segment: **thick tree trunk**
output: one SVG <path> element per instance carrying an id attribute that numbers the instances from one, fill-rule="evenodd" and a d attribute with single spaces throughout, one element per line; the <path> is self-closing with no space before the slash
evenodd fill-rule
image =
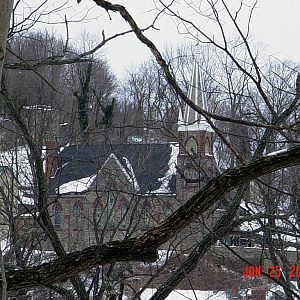
<path id="1" fill-rule="evenodd" d="M 13 0 L 0 0 L 0 79 L 1 81 L 2 75 L 5 52 L 8 32 L 10 23 L 10 19 L 13 6 Z"/>

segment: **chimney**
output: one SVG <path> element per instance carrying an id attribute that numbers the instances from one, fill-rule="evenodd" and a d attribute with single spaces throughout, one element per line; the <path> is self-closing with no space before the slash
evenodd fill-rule
<path id="1" fill-rule="evenodd" d="M 59 158 L 58 153 L 58 145 L 56 141 L 47 141 L 45 142 L 46 146 L 46 161 L 45 174 L 47 183 L 54 177 L 58 168 L 58 162 Z"/>

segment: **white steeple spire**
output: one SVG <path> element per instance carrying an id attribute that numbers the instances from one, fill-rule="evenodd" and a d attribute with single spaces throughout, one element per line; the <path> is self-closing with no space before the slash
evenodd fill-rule
<path id="1" fill-rule="evenodd" d="M 188 98 L 195 104 L 201 108 L 207 111 L 207 103 L 206 96 L 203 90 L 203 79 L 201 71 L 199 64 L 198 59 L 200 52 L 198 47 L 196 44 L 194 53 L 195 57 L 194 58 L 194 62 L 192 76 L 188 91 Z M 197 112 L 188 105 L 186 103 L 183 115 L 181 109 L 179 113 L 178 127 L 178 131 L 199 131 L 197 130 L 213 131 L 211 127 L 207 122 L 204 117 Z"/>

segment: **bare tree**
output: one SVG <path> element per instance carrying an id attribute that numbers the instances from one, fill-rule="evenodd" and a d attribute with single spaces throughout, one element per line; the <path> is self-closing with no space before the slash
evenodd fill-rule
<path id="1" fill-rule="evenodd" d="M 299 74 L 294 88 L 295 69 L 286 76 L 278 71 L 278 65 L 266 72 L 260 69 L 259 62 L 248 41 L 248 28 L 244 34 L 236 19 L 245 4 L 242 0 L 236 14 L 231 11 L 224 1 L 207 2 L 209 12 L 208 16 L 220 29 L 222 42 L 218 43 L 196 24 L 182 16 L 174 7 L 175 1 L 167 5 L 160 0 L 160 9 L 180 21 L 190 34 L 194 36 L 197 31 L 204 40 L 218 49 L 217 54 L 222 64 L 217 84 L 211 91 L 218 93 L 215 111 L 207 111 L 193 103 L 186 95 L 185 91 L 175 78 L 169 64 L 155 46 L 138 26 L 125 7 L 102 0 L 95 0 L 96 4 L 110 13 L 119 13 L 129 25 L 139 41 L 147 46 L 151 51 L 165 77 L 153 95 L 149 85 L 156 77 L 149 76 L 146 81 L 140 80 L 139 76 L 133 76 L 130 87 L 136 89 L 132 97 L 139 96 L 137 108 L 146 111 L 148 117 L 140 121 L 144 127 L 144 120 L 159 119 L 162 101 L 167 90 L 166 81 L 171 88 L 175 96 L 205 117 L 207 121 L 214 130 L 221 147 L 227 151 L 221 166 L 226 170 L 202 187 L 198 187 L 194 194 L 165 219 L 150 229 L 138 236 L 123 240 L 106 242 L 103 238 L 98 236 L 98 244 L 76 252 L 67 253 L 55 229 L 48 209 L 49 199 L 47 192 L 47 183 L 43 169 L 42 148 L 35 138 L 18 107 L 15 99 L 3 80 L 1 91 L 7 110 L 12 116 L 17 127 L 29 149 L 34 180 L 34 191 L 38 216 L 36 220 L 42 230 L 48 237 L 57 256 L 49 262 L 20 270 L 6 270 L 7 291 L 15 291 L 23 288 L 28 289 L 42 285 L 51 288 L 63 297 L 71 299 L 75 297 L 68 289 L 55 284 L 70 280 L 79 298 L 88 299 L 88 292 L 78 273 L 96 267 L 95 285 L 99 296 L 103 295 L 104 289 L 98 288 L 100 273 L 113 275 L 114 264 L 118 262 L 145 261 L 154 261 L 157 257 L 157 249 L 169 241 L 195 221 L 221 202 L 226 209 L 214 225 L 198 243 L 184 263 L 158 290 L 152 299 L 165 299 L 170 292 L 188 273 L 192 271 L 209 248 L 235 230 L 242 231 L 240 227 L 244 222 L 254 221 L 258 222 L 260 231 L 256 229 L 251 232 L 257 240 L 262 239 L 258 232 L 263 231 L 263 240 L 259 244 L 268 246 L 271 260 L 275 264 L 281 264 L 286 275 L 289 263 L 281 250 L 288 244 L 297 247 L 297 242 L 285 241 L 285 232 L 298 236 L 298 223 L 288 219 L 297 213 L 293 210 L 298 202 L 298 183 L 297 178 L 286 192 L 285 175 L 295 174 L 296 165 L 300 163 L 300 150 L 297 142 L 299 90 Z M 226 14 L 238 32 L 240 45 L 230 45 L 222 26 L 221 12 Z M 31 69 L 37 66 L 50 64 L 51 59 L 47 59 L 29 64 L 25 61 L 7 66 L 16 68 L 25 67 Z M 286 276 L 278 281 L 284 288 L 287 298 L 298 297 Z M 275 218 L 281 211 L 280 203 L 285 201 L 286 194 L 291 197 L 291 203 L 280 217 Z M 84 56 L 77 55 L 70 60 L 58 58 L 53 60 L 58 64 L 73 62 Z M 205 15 L 195 1 L 187 5 L 201 16 Z M 249 201 L 250 187 L 257 198 L 254 205 L 265 207 L 259 210 Z M 114 294 L 110 281 L 102 285 Z M 288 224 L 280 226 L 275 222 L 284 218 Z M 100 270 L 97 266 L 111 264 L 109 268 Z M 252 15 L 255 2 L 249 12 L 249 22 Z M 114 208 L 110 206 L 109 215 L 115 214 Z M 94 216 L 93 223 L 97 227 L 97 221 Z M 240 52 L 234 52 L 242 44 Z M 122 276 L 117 276 L 116 281 L 120 281 Z M 276 69 L 276 76 L 270 76 Z M 226 88 L 226 92 L 222 94 L 222 88 Z M 242 210 L 244 217 L 239 218 Z M 274 227 L 277 235 L 274 239 Z M 94 96 L 102 97 L 95 92 Z M 165 115 L 169 113 L 166 108 Z"/>

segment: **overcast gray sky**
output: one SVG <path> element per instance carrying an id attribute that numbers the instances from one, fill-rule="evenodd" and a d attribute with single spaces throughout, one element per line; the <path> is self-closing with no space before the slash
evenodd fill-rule
<path id="1" fill-rule="evenodd" d="M 300 10 L 300 0 L 260 0 L 255 10 L 251 24 L 251 35 L 253 42 L 268 48 L 267 53 L 280 59 L 290 59 L 300 62 L 300 38 L 299 34 L 300 22 L 299 14 Z M 80 35 L 84 30 L 92 34 L 101 40 L 101 31 L 104 30 L 106 36 L 129 29 L 128 25 L 121 18 L 118 14 L 111 13 L 112 20 L 109 20 L 108 14 L 101 9 L 95 6 L 91 0 L 84 0 L 78 5 L 75 0 L 71 0 L 68 4 L 70 8 L 66 11 L 60 13 L 62 17 L 66 12 L 69 19 L 76 19 L 82 11 L 89 9 L 89 21 L 77 23 L 70 23 L 70 34 L 72 42 L 77 42 Z M 113 70 L 117 75 L 121 76 L 126 68 L 140 63 L 150 55 L 150 53 L 145 46 L 138 42 L 134 35 L 131 34 L 109 43 L 103 50 L 107 57 Z M 177 27 L 168 15 L 164 15 L 159 18 L 156 25 L 159 30 L 149 30 L 146 34 L 157 45 L 160 50 L 163 50 L 166 44 L 175 46 L 188 41 L 188 37 L 178 33 Z M 152 0 L 116 0 L 112 3 L 118 3 L 126 6 L 128 10 L 135 18 L 140 27 L 148 26 L 152 21 L 157 12 Z M 179 1 L 178 8 L 182 15 L 191 19 L 199 24 L 205 31 L 217 36 L 213 23 L 204 21 L 185 6 L 183 1 Z M 240 24 L 246 26 L 246 15 L 241 15 Z M 230 35 L 235 35 L 231 27 L 226 27 Z M 240 1 L 234 0 L 227 0 L 226 3 L 235 4 Z M 62 33 L 64 32 L 63 26 L 57 30 Z M 253 3 L 253 0 L 246 0 L 247 3 Z"/>

